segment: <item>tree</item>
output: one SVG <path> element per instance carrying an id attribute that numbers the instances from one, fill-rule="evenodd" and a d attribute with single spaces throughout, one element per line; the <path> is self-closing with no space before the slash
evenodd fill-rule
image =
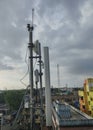
<path id="1" fill-rule="evenodd" d="M 0 94 L 0 104 L 5 104 L 4 93 L 2 91 Z"/>
<path id="2" fill-rule="evenodd" d="M 9 105 L 11 111 L 14 110 L 18 110 L 19 107 L 22 100 L 22 98 L 24 94 L 24 90 L 7 90 L 7 92 L 6 90 L 4 94 L 6 103 Z"/>

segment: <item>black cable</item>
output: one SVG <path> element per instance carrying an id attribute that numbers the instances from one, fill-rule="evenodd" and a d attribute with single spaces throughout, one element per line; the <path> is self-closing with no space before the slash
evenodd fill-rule
<path id="1" fill-rule="evenodd" d="M 27 64 L 27 68 L 28 68 L 26 73 L 24 75 L 20 80 L 21 83 L 25 86 L 27 86 L 23 81 L 28 74 L 29 72 L 29 67 L 27 59 L 28 53 L 28 46 L 27 48 L 25 58 L 25 63 Z M 37 57 L 36 60 L 33 66 L 33 71 L 35 68 L 35 66 L 37 62 Z M 37 56 L 37 55 L 36 54 L 36 56 Z"/>
<path id="2" fill-rule="evenodd" d="M 28 63 L 27 60 L 28 48 L 27 46 L 27 48 L 25 58 L 25 63 L 27 64 L 27 68 L 28 68 L 26 73 L 24 75 L 20 80 L 21 83 L 25 86 L 27 86 L 23 81 L 26 76 L 28 75 L 29 69 Z"/>

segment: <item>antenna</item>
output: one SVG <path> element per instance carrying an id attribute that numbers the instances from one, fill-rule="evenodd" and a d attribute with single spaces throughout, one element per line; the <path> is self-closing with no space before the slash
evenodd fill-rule
<path id="1" fill-rule="evenodd" d="M 33 28 L 34 18 L 34 7 L 32 10 L 32 26 Z"/>
<path id="2" fill-rule="evenodd" d="M 34 7 L 32 10 L 32 24 L 30 25 L 31 24 L 27 24 L 28 31 L 33 31 L 34 27 L 33 28 L 34 16 Z"/>

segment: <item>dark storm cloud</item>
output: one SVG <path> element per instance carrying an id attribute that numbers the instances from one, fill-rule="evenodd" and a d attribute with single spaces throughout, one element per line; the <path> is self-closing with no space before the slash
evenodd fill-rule
<path id="1" fill-rule="evenodd" d="M 90 20 L 90 18 L 86 19 L 87 21 L 87 23 L 85 23 L 82 25 L 81 21 L 83 17 L 82 13 L 83 7 L 87 4 L 85 3 L 90 4 L 91 0 L 88 1 L 84 0 L 60 0 L 59 1 L 56 0 L 52 1 L 44 1 L 46 2 L 41 1 L 40 3 L 40 7 L 39 12 L 43 19 L 46 24 L 44 27 L 46 31 L 42 31 L 41 34 L 49 46 L 50 48 L 50 55 L 51 61 L 55 64 L 59 63 L 62 66 L 66 67 L 67 71 L 73 74 L 79 75 L 82 74 L 92 74 L 93 68 L 93 64 L 92 60 L 93 60 L 92 56 L 93 52 L 92 53 L 93 45 L 93 26 L 92 21 L 93 19 Z M 51 23 L 52 19 L 53 20 L 57 22 L 59 24 L 63 23 L 61 26 L 53 29 L 52 25 L 53 26 L 55 26 L 55 22 Z M 59 14 L 59 20 L 56 21 L 56 19 L 58 14 Z M 93 14 L 91 14 L 91 18 L 93 15 Z M 50 22 L 49 20 L 50 18 Z"/>
<path id="2" fill-rule="evenodd" d="M 19 0 L 19 1 L 12 0 L 8 1 L 5 0 L 1 1 L 0 2 L 0 33 L 0 57 L 3 62 L 3 58 L 6 56 L 10 57 L 12 60 L 12 62 L 16 63 L 20 61 L 22 61 L 22 57 L 21 50 L 23 45 L 27 43 L 24 43 L 25 41 L 26 36 L 27 38 L 27 32 L 26 28 L 27 20 L 30 15 L 32 7 L 33 2 L 32 1 L 30 5 L 29 2 L 31 1 L 27 0 L 22 0 L 24 1 Z M 11 69 L 13 67 L 11 66 L 4 65 L 7 66 L 2 69 L 7 68 Z M 1 70 L 3 65 L 3 64 L 1 63 L 2 64 L 1 66 L 0 64 Z M 24 27 L 25 25 L 25 29 Z"/>
<path id="3" fill-rule="evenodd" d="M 75 47 L 79 49 L 83 49 L 81 50 L 86 49 L 91 49 L 89 50 L 93 49 L 93 25 L 89 26 L 88 29 L 85 25 L 84 28 L 81 29 L 78 33 L 78 35 L 76 39 L 77 39 L 77 42 L 76 40 L 77 44 Z M 92 22 L 92 21 L 91 20 L 91 22 Z"/>
<path id="4" fill-rule="evenodd" d="M 53 17 L 52 16 L 55 12 L 55 15 L 57 11 L 61 11 L 59 12 L 60 14 L 59 13 L 60 18 L 61 16 L 65 16 L 66 18 L 72 20 L 70 21 L 75 21 L 75 22 L 79 20 L 81 16 L 80 7 L 84 6 L 82 5 L 85 4 L 86 0 L 81 0 L 83 1 L 79 0 L 44 0 L 46 1 L 41 0 L 40 4 L 39 5 L 40 9 L 39 10 L 41 16 L 44 16 L 45 15 L 49 17 Z"/>
<path id="5" fill-rule="evenodd" d="M 31 12 L 33 7 L 35 7 L 35 14 L 34 21 L 36 25 L 35 29 L 35 33 L 39 34 L 38 35 L 37 37 L 35 34 L 35 38 L 38 38 L 43 46 L 49 46 L 50 50 L 50 56 L 51 64 L 59 64 L 64 67 L 68 73 L 79 76 L 82 72 L 82 77 L 84 73 L 91 74 L 92 74 L 93 69 L 92 68 L 93 64 L 92 60 L 93 60 L 92 56 L 93 54 L 92 50 L 93 48 L 93 21 L 93 13 L 86 12 L 89 10 L 90 12 L 93 4 L 90 0 L 34 0 L 36 1 L 28 0 L 21 0 L 17 1 L 13 0 L 8 1 L 4 0 L 1 0 L 0 3 L 0 57 L 1 60 L 0 65 L 0 69 L 10 70 L 14 69 L 14 64 L 15 66 L 20 65 L 23 60 L 24 50 L 26 51 L 24 48 L 26 39 L 28 39 L 28 33 L 26 28 L 26 24 L 30 21 L 31 23 Z M 85 22 L 82 22 L 83 16 L 85 20 Z M 9 58 L 5 59 L 6 55 Z M 87 7 L 86 11 L 85 10 L 85 6 Z M 66 78 L 68 76 L 64 74 Z M 82 15 L 82 11 L 83 9 L 83 13 Z"/>
<path id="6" fill-rule="evenodd" d="M 74 64 L 71 64 L 70 68 L 68 65 L 69 71 L 69 73 L 77 75 L 85 75 L 83 74 L 88 75 L 93 75 L 93 58 L 88 58 L 84 59 L 80 59 L 76 60 L 74 58 L 74 62 L 71 62 Z"/>

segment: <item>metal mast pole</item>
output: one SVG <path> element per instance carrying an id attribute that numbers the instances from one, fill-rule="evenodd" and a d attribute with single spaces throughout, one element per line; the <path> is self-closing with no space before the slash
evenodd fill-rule
<path id="1" fill-rule="evenodd" d="M 42 70 L 41 66 L 42 66 L 41 53 L 41 46 L 39 42 L 39 53 L 40 59 L 39 57 L 40 66 L 39 64 L 40 69 L 39 67 L 40 71 L 40 98 L 41 104 L 40 102 L 41 106 L 41 112 L 40 116 L 41 120 L 41 130 L 43 129 L 43 103 L 42 90 Z"/>
<path id="2" fill-rule="evenodd" d="M 33 27 L 30 27 L 30 24 L 28 24 L 29 38 L 28 49 L 29 47 L 29 77 L 30 91 L 30 120 L 31 126 L 31 130 L 33 129 L 32 125 L 33 119 L 33 49 L 32 51 L 33 46 L 32 37 Z"/>
<path id="3" fill-rule="evenodd" d="M 29 41 L 28 45 L 29 53 L 29 78 L 30 92 L 30 129 L 33 130 L 33 28 L 34 30 L 33 26 L 33 22 L 31 27 L 30 24 L 27 24 L 27 26 L 29 34 Z M 33 18 L 33 11 L 35 10 L 32 10 L 32 16 Z M 32 20 L 33 20 L 34 19 L 32 19 Z"/>

